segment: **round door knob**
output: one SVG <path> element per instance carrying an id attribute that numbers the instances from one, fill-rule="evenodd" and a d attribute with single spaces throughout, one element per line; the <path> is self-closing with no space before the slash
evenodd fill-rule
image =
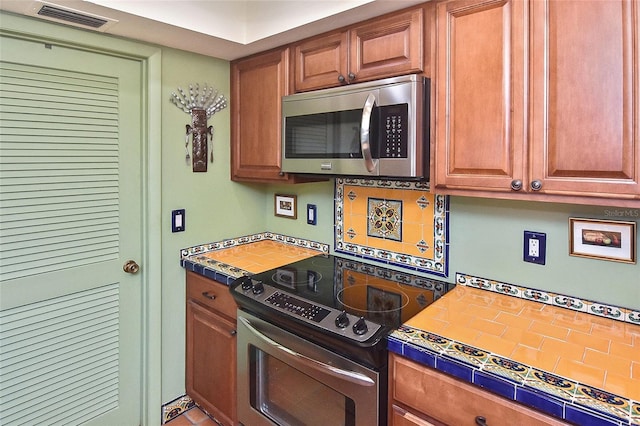
<path id="1" fill-rule="evenodd" d="M 518 191 L 522 189 L 523 185 L 522 181 L 519 179 L 515 179 L 511 181 L 511 189 L 515 191 Z"/>
<path id="2" fill-rule="evenodd" d="M 345 78 L 341 73 L 338 77 L 338 81 L 341 83 L 343 83 L 345 80 Z"/>
<path id="3" fill-rule="evenodd" d="M 140 268 L 138 264 L 134 261 L 132 260 L 128 260 L 123 266 L 123 268 L 124 272 L 132 274 L 136 274 L 138 272 Z"/>
<path id="4" fill-rule="evenodd" d="M 353 81 L 356 77 L 354 73 L 350 72 L 348 75 L 348 77 L 349 81 Z"/>
<path id="5" fill-rule="evenodd" d="M 542 187 L 542 182 L 539 180 L 535 180 L 530 183 L 530 186 L 533 191 L 537 191 L 541 189 Z"/>

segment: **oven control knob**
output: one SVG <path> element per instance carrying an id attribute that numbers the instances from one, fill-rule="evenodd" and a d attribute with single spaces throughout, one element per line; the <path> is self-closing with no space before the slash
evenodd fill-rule
<path id="1" fill-rule="evenodd" d="M 241 283 L 241 287 L 243 291 L 247 291 L 252 288 L 253 284 L 251 278 L 249 277 L 243 277 Z"/>
<path id="2" fill-rule="evenodd" d="M 362 316 L 353 326 L 353 332 L 357 335 L 364 335 L 368 330 L 368 328 L 365 320 Z"/>
<path id="3" fill-rule="evenodd" d="M 347 327 L 349 325 L 350 321 L 345 311 L 342 312 L 342 313 L 338 315 L 335 320 L 335 324 L 337 327 L 342 329 Z"/>
<path id="4" fill-rule="evenodd" d="M 263 293 L 265 289 L 264 290 L 264 285 L 262 281 L 256 281 L 254 284 L 253 282 L 252 291 L 254 295 L 258 295 Z"/>

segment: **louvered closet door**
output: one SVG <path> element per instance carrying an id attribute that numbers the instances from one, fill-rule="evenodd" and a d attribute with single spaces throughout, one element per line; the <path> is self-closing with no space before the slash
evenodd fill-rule
<path id="1" fill-rule="evenodd" d="M 141 261 L 141 64 L 136 61 L 36 42 L 0 37 L 0 421 L 0 425 L 138 425 L 140 421 L 141 365 L 141 286 L 144 264 L 136 275 L 123 272 L 123 263 L 129 259 Z"/>

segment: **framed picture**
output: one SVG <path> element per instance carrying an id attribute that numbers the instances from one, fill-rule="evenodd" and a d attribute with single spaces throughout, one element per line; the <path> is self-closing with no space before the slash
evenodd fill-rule
<path id="1" fill-rule="evenodd" d="M 274 210 L 275 216 L 285 217 L 288 218 L 295 219 L 297 218 L 296 195 L 291 195 L 275 194 L 275 201 Z"/>
<path id="2" fill-rule="evenodd" d="M 636 222 L 602 220 L 575 218 L 570 218 L 570 255 L 629 263 L 636 263 Z"/>

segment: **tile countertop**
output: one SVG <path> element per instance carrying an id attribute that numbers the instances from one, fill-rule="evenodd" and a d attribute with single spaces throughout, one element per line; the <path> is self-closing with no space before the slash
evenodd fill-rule
<path id="1" fill-rule="evenodd" d="M 182 249 L 180 263 L 182 267 L 223 283 L 230 284 L 238 277 L 249 274 L 258 273 L 323 253 L 328 254 L 329 250 L 329 245 L 268 232 L 265 232 Z"/>
<path id="2" fill-rule="evenodd" d="M 624 310 L 621 320 L 516 297 L 466 285 L 458 286 L 401 326 L 389 339 L 389 349 L 414 360 L 556 416 L 581 425 L 640 425 L 640 328 L 637 311 Z M 468 281 L 458 276 L 457 282 Z"/>

